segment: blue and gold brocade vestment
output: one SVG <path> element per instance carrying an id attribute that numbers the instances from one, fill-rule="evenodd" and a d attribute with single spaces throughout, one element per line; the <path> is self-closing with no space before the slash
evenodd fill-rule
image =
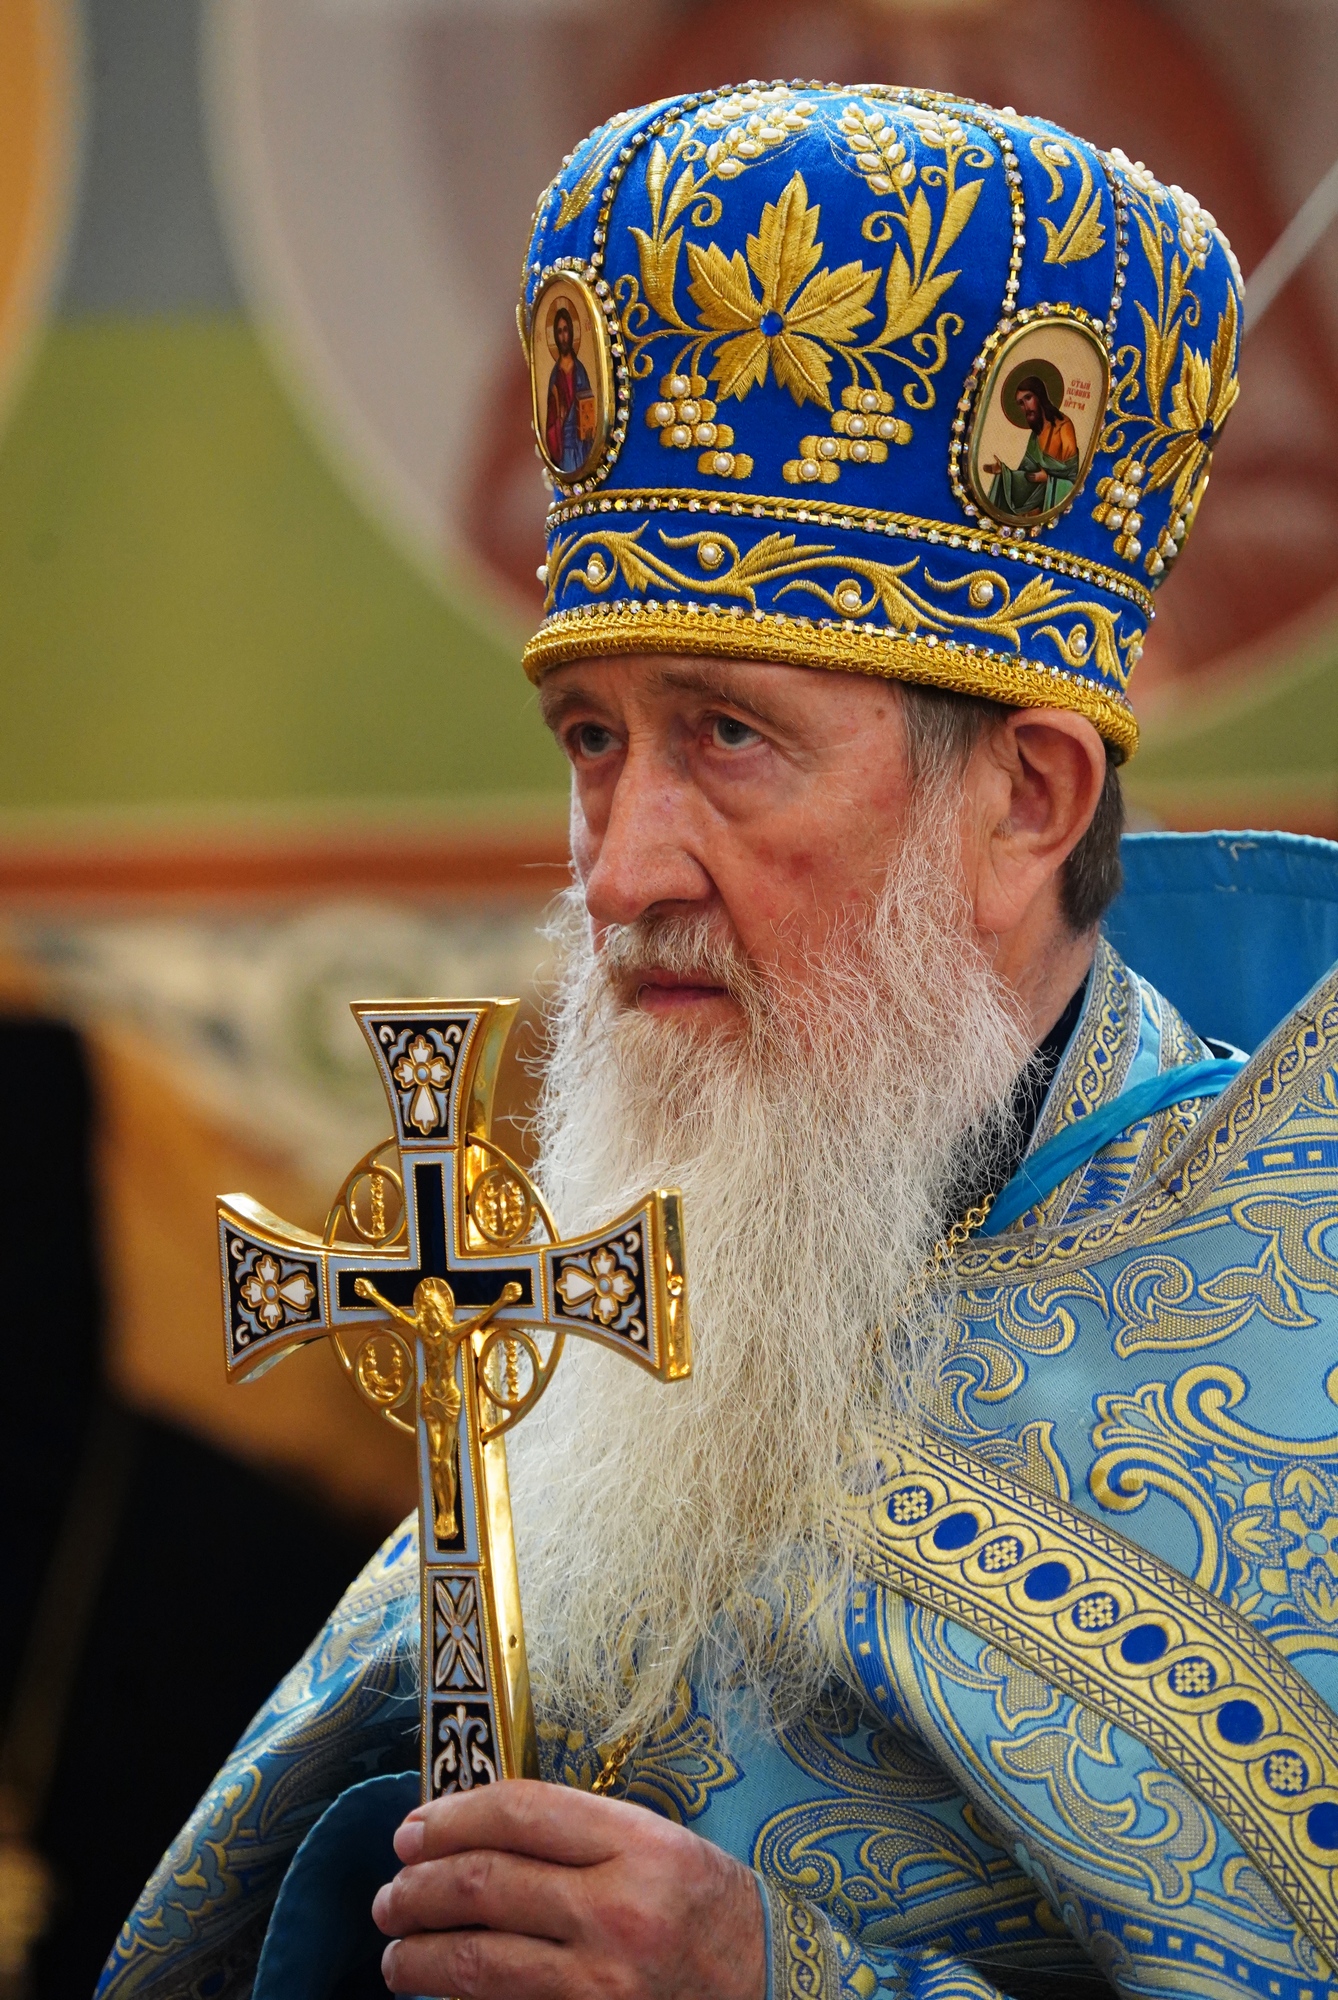
<path id="1" fill-rule="evenodd" d="M 711 1839 L 758 1871 L 769 1918 L 771 2000 L 865 2000 L 882 1991 L 928 2000 L 1075 1991 L 1332 2000 L 1338 1995 L 1338 1310 L 1338 968 L 1285 1018 L 1222 1097 L 1182 1101 L 1126 1129 L 1014 1226 L 961 1254 L 959 1309 L 934 1424 L 919 1441 L 883 1440 L 879 1473 L 848 1500 L 860 1569 L 841 1617 L 845 1685 L 802 1723 L 776 1736 L 733 1716 L 722 1734 L 701 1689 L 684 1684 L 677 1714 L 631 1757 L 619 1792 Z M 416 1799 L 417 1552 L 408 1527 L 385 1545 L 258 1717 L 162 1862 L 112 1951 L 98 2000 L 326 1996 L 307 1944 L 321 1930 L 326 1963 L 377 1958 L 366 1902 L 394 1866 L 388 1831 Z M 1175 1007 L 1102 941 L 1079 1020 L 1045 1101 L 1032 1149 L 1143 1081 L 1211 1053 Z M 1273 842 L 1273 900 L 1257 921 L 1329 946 L 1338 903 L 1338 850 Z M 303 1861 L 378 1778 L 389 1801 L 371 1872 L 345 1868 L 343 1902 L 293 1892 Z M 600 1757 L 579 1730 L 542 1729 L 548 1778 L 588 1788 Z M 1225 924 L 1249 930 L 1236 853 L 1195 851 L 1217 867 Z M 1294 910 L 1276 873 L 1319 866 L 1328 895 Z M 336 1906 L 348 1938 L 329 1943 Z"/>

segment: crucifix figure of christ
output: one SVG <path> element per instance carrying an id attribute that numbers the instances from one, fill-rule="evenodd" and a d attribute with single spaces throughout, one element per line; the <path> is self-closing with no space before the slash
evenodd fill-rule
<path id="1" fill-rule="evenodd" d="M 419 1397 L 419 1417 L 428 1442 L 435 1538 L 448 1545 L 458 1533 L 456 1502 L 458 1486 L 458 1430 L 462 1399 L 456 1380 L 456 1356 L 462 1341 L 491 1321 L 496 1311 L 520 1298 L 521 1286 L 513 1281 L 506 1284 L 496 1302 L 462 1321 L 455 1318 L 455 1296 L 444 1278 L 422 1278 L 414 1290 L 413 1312 L 406 1312 L 381 1295 L 369 1278 L 359 1278 L 354 1286 L 358 1295 L 382 1306 L 392 1320 L 418 1334 L 422 1344 L 424 1360 Z"/>
<path id="2" fill-rule="evenodd" d="M 217 1203 L 228 1378 L 252 1379 L 304 1343 L 327 1337 L 360 1396 L 415 1441 L 419 1471 L 422 1633 L 422 1778 L 424 1799 L 508 1777 L 538 1775 L 503 1435 L 532 1410 L 551 1380 L 569 1332 L 595 1339 L 668 1383 L 684 1378 L 691 1367 L 680 1199 L 675 1190 L 658 1190 L 587 1238 L 561 1241 L 537 1187 L 490 1136 L 498 1064 L 519 1003 L 491 1000 L 365 1002 L 352 1008 L 378 1065 L 392 1115 L 392 1135 L 355 1165 L 335 1198 L 322 1236 L 291 1226 L 243 1194 Z"/>

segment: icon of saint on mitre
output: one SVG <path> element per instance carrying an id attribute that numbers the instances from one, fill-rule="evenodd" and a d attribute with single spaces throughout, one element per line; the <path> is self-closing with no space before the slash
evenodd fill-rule
<path id="1" fill-rule="evenodd" d="M 1053 518 L 1067 505 L 1087 473 L 1105 408 L 1109 372 L 1104 349 L 1081 325 L 1051 326 L 1025 329 L 1000 349 L 981 398 L 970 457 L 969 478 L 979 505 L 997 520 L 1040 524 Z"/>
<path id="2" fill-rule="evenodd" d="M 579 337 L 574 307 L 560 295 L 549 314 L 547 331 L 549 351 L 554 356 L 548 384 L 545 432 L 549 455 L 558 469 L 576 476 L 588 457 L 596 420 L 596 401 L 590 379 L 579 355 Z"/>
<path id="3" fill-rule="evenodd" d="M 992 479 L 990 503 L 1008 513 L 1045 512 L 1065 501 L 1075 488 L 1081 459 L 1073 422 L 1062 410 L 1064 386 L 1056 368 L 1041 362 L 1033 373 L 1016 369 L 1004 388 L 1003 400 L 1006 411 L 1018 410 L 1030 431 L 1021 461 L 1014 468 L 993 460 L 982 468 Z"/>
<path id="4" fill-rule="evenodd" d="M 603 453 L 607 442 L 610 374 L 605 347 L 607 336 L 600 316 L 578 280 L 563 277 L 545 287 L 535 302 L 531 364 L 537 432 L 545 458 L 552 472 L 562 481 L 580 479 Z"/>

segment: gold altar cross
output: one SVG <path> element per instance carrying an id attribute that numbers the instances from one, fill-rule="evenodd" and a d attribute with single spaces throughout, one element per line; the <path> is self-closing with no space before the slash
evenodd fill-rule
<path id="1" fill-rule="evenodd" d="M 588 1238 L 562 1242 L 534 1183 L 490 1138 L 493 1091 L 518 1001 L 494 1000 L 361 1002 L 352 1008 L 376 1059 L 392 1112 L 393 1135 L 355 1165 L 335 1200 L 322 1237 L 289 1225 L 243 1194 L 221 1197 L 218 1210 L 228 1376 L 252 1379 L 301 1345 L 326 1336 L 363 1399 L 416 1439 L 420 1492 L 422 1781 L 424 1799 L 538 1771 L 507 1478 L 504 1433 L 532 1409 L 554 1375 L 566 1334 L 574 1331 L 626 1355 L 666 1382 L 684 1378 L 691 1369 L 680 1199 L 676 1191 L 659 1190 Z"/>

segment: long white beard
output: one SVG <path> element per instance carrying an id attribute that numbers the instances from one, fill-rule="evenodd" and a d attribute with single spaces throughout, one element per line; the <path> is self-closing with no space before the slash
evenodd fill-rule
<path id="1" fill-rule="evenodd" d="M 799 1571 L 837 1582 L 848 1557 L 830 1537 L 831 1502 L 839 1491 L 841 1442 L 913 1410 L 937 1359 L 944 1303 L 909 1312 L 904 1302 L 963 1188 L 1001 1144 L 1027 1047 L 1015 1006 L 991 971 L 968 921 L 964 896 L 944 875 L 944 803 L 923 797 L 880 903 L 832 933 L 800 989 L 780 984 L 699 920 L 648 920 L 610 937 L 596 959 L 580 897 L 572 891 L 556 929 L 565 953 L 539 1119 L 539 1178 L 564 1235 L 590 1230 L 658 1184 L 682 1189 L 694 1362 L 690 1381 L 667 1387 L 585 1341 L 571 1340 L 545 1401 L 511 1439 L 511 1473 L 530 1663 L 540 1715 L 610 1737 L 653 1728 L 672 1709 L 676 1685 L 691 1661 L 706 1679 L 752 1689 L 778 1722 L 802 1712 L 833 1667 L 813 1633 L 780 1648 L 756 1611 Z M 617 974 L 652 963 L 726 980 L 743 1006 L 743 1033 L 713 1038 L 619 1002 Z"/>

